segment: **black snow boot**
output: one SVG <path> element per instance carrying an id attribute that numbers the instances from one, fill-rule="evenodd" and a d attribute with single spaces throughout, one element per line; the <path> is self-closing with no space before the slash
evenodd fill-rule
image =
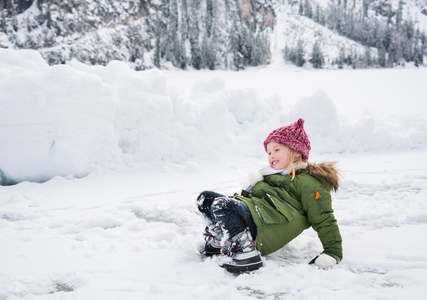
<path id="1" fill-rule="evenodd" d="M 205 243 L 206 241 L 204 248 L 200 251 L 202 255 L 210 256 L 217 255 L 221 254 L 221 242 L 223 235 L 223 233 L 219 225 L 213 225 L 209 226 L 206 226 L 204 234 L 205 238 Z"/>
<path id="2" fill-rule="evenodd" d="M 261 256 L 255 247 L 250 231 L 247 229 L 242 232 L 236 235 L 224 243 L 223 252 L 228 252 L 228 255 L 232 258 L 231 262 L 225 263 L 222 266 L 228 271 L 234 273 L 239 273 L 247 271 L 251 271 L 259 269 L 263 264 Z"/>

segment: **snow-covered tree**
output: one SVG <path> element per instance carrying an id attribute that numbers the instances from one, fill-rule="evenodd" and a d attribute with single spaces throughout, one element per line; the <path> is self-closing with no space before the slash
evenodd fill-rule
<path id="1" fill-rule="evenodd" d="M 314 68 L 322 68 L 324 64 L 324 57 L 321 51 L 318 41 L 316 41 L 313 46 L 312 55 L 310 61 L 312 64 Z"/>

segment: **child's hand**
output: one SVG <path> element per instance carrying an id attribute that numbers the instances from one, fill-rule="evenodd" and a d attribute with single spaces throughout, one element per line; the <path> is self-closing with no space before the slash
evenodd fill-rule
<path id="1" fill-rule="evenodd" d="M 311 261 L 310 264 L 314 264 L 313 263 L 318 267 L 324 269 L 332 267 L 337 264 L 336 260 L 332 257 L 329 255 L 322 253 Z"/>

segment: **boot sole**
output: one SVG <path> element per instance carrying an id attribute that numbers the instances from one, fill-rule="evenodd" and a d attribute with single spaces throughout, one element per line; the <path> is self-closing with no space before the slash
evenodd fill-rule
<path id="1" fill-rule="evenodd" d="M 198 252 L 203 255 L 208 256 L 220 255 L 221 253 L 221 248 L 214 247 L 210 245 L 203 247 L 199 247 Z"/>
<path id="2" fill-rule="evenodd" d="M 210 256 L 221 255 L 221 252 L 220 251 L 210 252 L 212 251 L 206 252 L 208 251 L 203 251 L 199 253 L 202 254 L 202 255 L 210 257 Z"/>
<path id="3" fill-rule="evenodd" d="M 234 273 L 241 273 L 243 272 L 256 270 L 262 267 L 263 265 L 262 259 L 259 254 L 257 255 L 249 258 L 239 259 L 240 260 L 233 259 L 232 263 L 227 263 L 222 266 L 224 268 L 229 272 Z"/>

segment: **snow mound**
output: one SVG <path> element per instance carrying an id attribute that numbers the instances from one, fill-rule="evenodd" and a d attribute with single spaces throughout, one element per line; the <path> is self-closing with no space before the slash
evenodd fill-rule
<path id="1" fill-rule="evenodd" d="M 202 76 L 193 82 L 189 90 L 176 84 L 173 76 L 155 69 L 142 72 L 133 71 L 125 63 L 114 61 L 106 66 L 88 66 L 75 61 L 67 65 L 48 66 L 37 52 L 29 50 L 14 50 L 0 49 L 0 137 L 0 171 L 2 184 L 10 184 L 26 180 L 41 182 L 57 176 L 84 176 L 96 170 L 138 166 L 155 167 L 177 164 L 189 166 L 190 170 L 197 171 L 199 164 L 226 159 L 236 154 L 253 157 L 263 156 L 262 142 L 271 130 L 293 122 L 301 117 L 306 119 L 306 129 L 314 146 L 312 153 L 358 152 L 421 149 L 426 148 L 427 125 L 422 106 L 419 115 L 414 108 L 414 114 L 393 117 L 392 122 L 374 115 L 366 114 L 355 123 L 348 122 L 345 111 L 337 109 L 337 102 L 330 95 L 331 90 L 319 89 L 307 97 L 301 92 L 293 107 L 277 96 L 265 97 L 262 90 L 263 77 L 259 79 L 259 87 L 247 88 L 239 87 L 239 77 L 230 72 L 206 79 Z M 182 71 L 179 76 L 194 75 L 207 73 L 188 72 Z M 299 82 L 291 77 L 289 85 Z M 233 75 L 234 80 L 228 80 Z"/>

